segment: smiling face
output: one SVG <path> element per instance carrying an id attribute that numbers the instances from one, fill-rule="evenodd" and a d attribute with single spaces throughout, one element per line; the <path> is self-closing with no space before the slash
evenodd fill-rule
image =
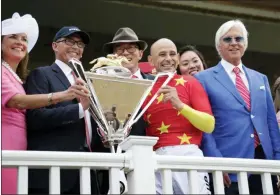
<path id="1" fill-rule="evenodd" d="M 221 37 L 219 47 L 218 45 L 219 52 L 222 58 L 232 64 L 238 66 L 236 65 L 240 64 L 242 56 L 244 55 L 245 49 L 245 44 L 243 35 L 241 29 L 236 27 L 232 27 L 225 35 Z"/>
<path id="2" fill-rule="evenodd" d="M 165 39 L 160 39 L 152 45 L 151 50 L 151 54 L 149 57 L 149 62 L 153 65 L 154 65 L 157 72 L 175 72 L 176 69 L 178 65 L 178 58 L 177 49 L 175 45 L 171 40 Z"/>
<path id="3" fill-rule="evenodd" d="M 198 72 L 204 70 L 202 61 L 196 53 L 192 51 L 186 51 L 180 56 L 179 63 L 180 61 L 179 68 L 182 75 L 190 75 L 192 76 Z"/>
<path id="4" fill-rule="evenodd" d="M 17 61 L 19 62 L 26 56 L 27 52 L 27 38 L 26 34 L 22 33 L 18 34 L 14 34 L 3 36 L 2 41 L 2 51 L 3 59 L 7 61 Z"/>
<path id="5" fill-rule="evenodd" d="M 67 64 L 70 59 L 73 58 L 80 60 L 80 59 L 82 56 L 84 49 L 84 44 L 81 44 L 83 42 L 81 38 L 78 34 L 73 34 L 73 35 L 66 37 L 60 39 L 55 42 L 53 42 L 52 46 L 54 51 L 56 55 L 56 59 L 58 59 Z M 83 45 L 83 47 L 79 47 L 78 45 L 82 46 Z M 72 43 L 74 43 L 74 45 L 69 44 Z"/>
<path id="6" fill-rule="evenodd" d="M 143 53 L 143 51 L 141 50 L 139 50 L 139 46 L 137 44 L 133 43 L 121 43 L 114 46 L 114 54 L 117 54 L 118 56 L 122 56 L 126 57 L 129 63 L 122 62 L 124 63 L 122 65 L 126 68 L 127 68 L 133 73 L 135 73 L 138 69 L 138 64 L 142 57 Z"/>

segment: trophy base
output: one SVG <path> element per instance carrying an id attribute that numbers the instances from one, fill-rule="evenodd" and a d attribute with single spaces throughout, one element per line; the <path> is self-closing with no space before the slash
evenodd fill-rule
<path id="1" fill-rule="evenodd" d="M 116 146 L 124 140 L 125 138 L 124 132 L 120 129 L 116 132 L 115 132 L 110 136 L 103 139 L 102 141 L 104 145 L 104 147 L 108 148 L 112 148 L 112 147 Z M 121 132 L 118 132 L 119 131 Z"/>

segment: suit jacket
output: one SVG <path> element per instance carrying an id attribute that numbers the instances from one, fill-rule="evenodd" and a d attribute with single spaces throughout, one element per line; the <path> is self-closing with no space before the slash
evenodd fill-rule
<path id="1" fill-rule="evenodd" d="M 146 73 L 141 72 L 141 74 L 143 78 L 143 79 L 154 80 L 155 76 L 148 74 L 144 74 Z"/>
<path id="2" fill-rule="evenodd" d="M 254 158 L 254 129 L 256 130 L 261 142 L 265 154 L 267 159 L 280 159 L 280 135 L 276 119 L 270 88 L 267 77 L 264 75 L 251 69 L 247 68 L 243 65 L 244 70 L 249 83 L 249 87 L 251 99 L 251 112 L 246 108 L 246 104 L 237 90 L 234 84 L 220 63 L 216 66 L 196 74 L 195 76 L 201 83 L 208 94 L 215 120 L 215 128 L 213 134 L 204 134 L 202 144 L 202 148 L 205 156 L 237 158 Z M 236 176 L 231 176 L 233 181 L 236 181 Z"/>
<path id="3" fill-rule="evenodd" d="M 31 110 L 27 110 L 26 116 L 27 126 L 27 130 L 28 150 L 51 151 L 70 151 L 77 152 L 81 151 L 83 152 L 88 150 L 85 146 L 85 141 L 86 137 L 85 132 L 85 123 L 84 118 L 79 119 L 79 108 L 77 100 L 63 102 L 43 108 Z M 25 85 L 26 93 L 29 94 L 47 94 L 53 92 L 58 92 L 63 91 L 69 88 L 70 84 L 67 78 L 60 68 L 55 63 L 50 66 L 40 67 L 31 72 Z M 30 170 L 29 182 L 31 188 L 39 188 L 44 190 L 48 190 L 48 170 Z M 76 183 L 79 178 L 79 172 L 75 170 L 61 170 L 61 191 L 63 192 L 68 190 Z M 96 140 L 99 141 L 96 129 L 97 126 L 94 120 L 91 119 L 92 131 L 92 138 L 91 147 L 94 151 Z"/>

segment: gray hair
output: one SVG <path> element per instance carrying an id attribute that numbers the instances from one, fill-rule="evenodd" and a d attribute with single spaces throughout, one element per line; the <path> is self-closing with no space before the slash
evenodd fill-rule
<path id="1" fill-rule="evenodd" d="M 220 55 L 219 49 L 218 48 L 220 44 L 221 38 L 222 37 L 233 27 L 237 27 L 237 28 L 241 29 L 244 39 L 245 48 L 245 52 L 248 46 L 248 32 L 244 24 L 239 20 L 230 20 L 221 25 L 219 29 L 217 30 L 215 38 L 215 43 L 216 49 Z"/>

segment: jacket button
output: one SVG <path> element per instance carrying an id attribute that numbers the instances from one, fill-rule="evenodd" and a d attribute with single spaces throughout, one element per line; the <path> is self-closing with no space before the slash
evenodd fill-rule
<path id="1" fill-rule="evenodd" d="M 251 138 L 254 138 L 254 134 L 251 134 Z"/>

